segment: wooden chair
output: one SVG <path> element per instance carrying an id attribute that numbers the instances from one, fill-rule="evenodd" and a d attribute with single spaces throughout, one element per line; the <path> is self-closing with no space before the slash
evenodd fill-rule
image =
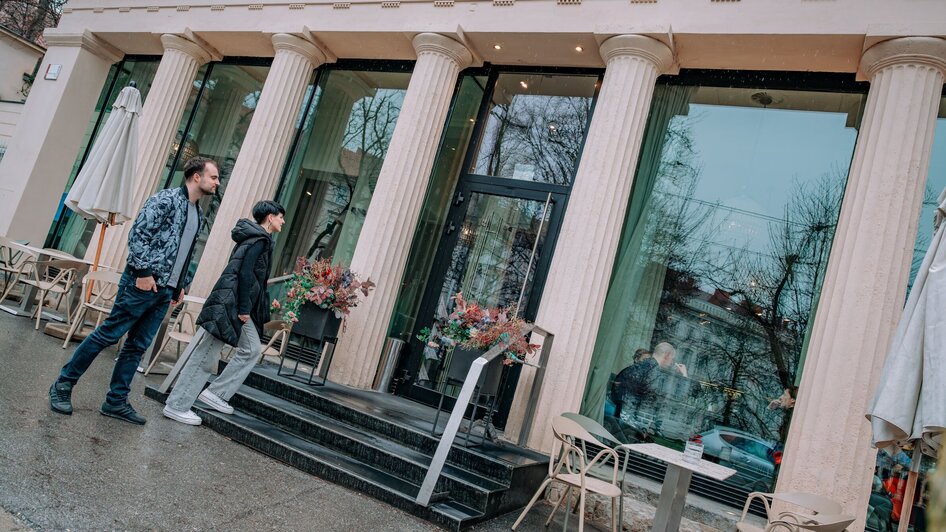
<path id="1" fill-rule="evenodd" d="M 62 346 L 64 350 L 72 338 L 84 326 L 87 314 L 90 310 L 97 313 L 95 327 L 98 327 L 102 320 L 110 314 L 118 290 L 121 274 L 117 272 L 99 270 L 87 273 L 82 282 L 82 297 L 80 305 L 72 319 L 71 325 Z M 91 286 L 91 298 L 87 300 L 89 292 Z"/>
<path id="2" fill-rule="evenodd" d="M 741 519 L 736 525 L 737 532 L 765 532 L 781 530 L 791 532 L 797 532 L 802 529 L 823 532 L 841 532 L 853 521 L 853 517 L 842 515 L 843 508 L 838 502 L 818 495 L 798 492 L 773 493 L 751 492 L 747 498 Z M 750 504 L 755 499 L 759 499 L 762 503 L 766 513 L 766 524 L 764 528 L 759 527 L 746 521 Z M 798 507 L 805 508 L 812 513 L 804 513 L 793 511 L 783 511 L 777 515 L 773 514 L 772 505 L 776 501 L 783 502 Z"/>
<path id="3" fill-rule="evenodd" d="M 583 532 L 586 494 L 590 492 L 612 498 L 612 531 L 619 532 L 617 499 L 623 495 L 617 480 L 618 472 L 618 455 L 616 451 L 603 443 L 573 420 L 562 416 L 552 419 L 552 429 L 555 440 L 550 454 L 549 473 L 526 507 L 511 528 L 515 530 L 552 481 L 563 482 L 567 487 L 561 499 L 552 511 L 546 522 L 546 527 L 550 524 L 556 512 L 565 502 L 574 487 L 578 489 L 580 505 L 579 518 L 579 532 Z M 588 471 L 597 466 L 604 466 L 609 460 L 611 464 L 611 473 L 607 480 L 590 476 Z M 584 442 L 602 448 L 589 462 L 584 451 Z M 564 523 L 566 530 L 570 513 L 566 510 Z"/>
<path id="4" fill-rule="evenodd" d="M 172 341 L 178 342 L 178 356 L 180 356 L 180 348 L 191 343 L 197 331 L 195 311 L 189 306 L 197 301 L 190 296 L 185 296 L 177 315 L 173 318 L 167 329 L 164 339 L 160 347 L 155 351 L 149 364 L 143 373 L 144 375 L 148 375 L 155 365 L 167 346 Z M 199 301 L 203 304 L 203 299 Z"/>

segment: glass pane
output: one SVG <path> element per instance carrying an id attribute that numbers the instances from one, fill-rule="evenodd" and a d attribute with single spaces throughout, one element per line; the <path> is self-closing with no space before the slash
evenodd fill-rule
<path id="1" fill-rule="evenodd" d="M 144 102 L 149 93 L 159 62 L 156 58 L 152 60 L 126 60 L 113 67 L 106 81 L 85 135 L 61 198 L 47 242 L 49 246 L 80 257 L 84 256 L 95 226 L 95 222 L 87 221 L 63 206 L 65 199 L 85 159 L 90 142 L 97 136 L 99 130 L 108 118 L 115 100 L 122 89 L 131 81 L 135 81 Z"/>
<path id="2" fill-rule="evenodd" d="M 431 327 L 435 335 L 440 324 L 444 323 L 455 307 L 454 294 L 463 292 L 464 298 L 484 306 L 508 308 L 527 301 L 530 295 L 536 266 L 534 258 L 540 255 L 546 235 L 553 205 L 547 202 L 476 193 L 472 193 L 467 201 L 468 207 L 463 221 L 457 228 L 459 236 L 450 256 L 450 263 L 444 278 Z M 435 387 L 440 364 L 449 349 L 442 344 L 435 356 L 425 356 L 418 377 L 417 385 Z"/>
<path id="3" fill-rule="evenodd" d="M 336 262 L 349 264 L 400 112 L 410 75 L 405 72 L 343 71 L 330 70 L 323 74 L 312 105 L 305 120 L 299 143 L 287 165 L 286 177 L 277 200 L 286 207 L 288 223 L 278 240 L 274 258 L 274 276 L 290 272 L 298 257 L 333 257 Z"/>
<path id="4" fill-rule="evenodd" d="M 464 76 L 456 96 L 432 173 L 420 219 L 412 241 L 408 262 L 392 320 L 390 335 L 405 340 L 409 340 L 429 277 L 448 211 L 451 205 L 460 172 L 472 133 L 476 115 L 482 101 L 486 77 Z"/>
<path id="5" fill-rule="evenodd" d="M 591 113 L 598 76 L 502 73 L 498 76 L 493 92 L 486 123 L 479 142 L 472 172 L 476 174 L 562 185 L 570 185 L 580 155 Z"/>
<path id="6" fill-rule="evenodd" d="M 800 379 L 807 338 L 832 241 L 865 97 L 861 94 L 660 85 L 656 91 L 615 267 L 583 400 L 582 413 L 595 418 L 626 442 L 650 441 L 681 450 L 689 436 L 702 433 L 705 456 L 738 470 L 727 482 L 732 505 L 741 507 L 747 491 L 772 491 Z"/>
<path id="7" fill-rule="evenodd" d="M 203 199 L 201 204 L 206 219 L 194 248 L 194 259 L 189 267 L 196 269 L 222 198 L 226 192 L 227 184 L 255 110 L 269 67 L 225 64 L 215 64 L 206 80 L 206 86 L 200 94 L 200 99 L 192 115 L 185 114 L 183 123 L 191 122 L 183 144 L 180 135 L 173 142 L 169 160 L 173 160 L 175 154 L 178 150 L 182 151 L 173 172 L 169 176 L 170 186 L 179 186 L 183 180 L 183 165 L 189 159 L 195 156 L 209 157 L 218 163 L 221 181 L 217 194 Z"/>
<path id="8" fill-rule="evenodd" d="M 884 532 L 897 530 L 903 509 L 907 477 L 912 461 L 912 452 L 899 452 L 894 455 L 878 450 L 867 515 L 867 530 Z M 935 127 L 933 146 L 925 191 L 920 215 L 908 288 L 911 288 L 931 242 L 934 231 L 933 223 L 939 196 L 946 187 L 946 96 L 941 100 L 940 111 Z M 926 522 L 930 496 L 929 482 L 937 466 L 937 460 L 924 456 L 919 466 L 920 473 L 915 492 L 911 519 L 912 531 L 927 530 Z"/>

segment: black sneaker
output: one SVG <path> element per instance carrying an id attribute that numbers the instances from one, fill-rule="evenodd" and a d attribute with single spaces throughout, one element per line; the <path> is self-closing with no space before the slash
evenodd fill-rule
<path id="1" fill-rule="evenodd" d="M 73 384 L 69 382 L 61 382 L 57 380 L 49 389 L 49 398 L 51 411 L 70 416 L 73 412 L 73 407 L 71 403 L 71 396 Z"/>
<path id="2" fill-rule="evenodd" d="M 99 412 L 103 415 L 126 421 L 133 424 L 142 425 L 146 424 L 146 419 L 137 413 L 127 402 L 119 405 L 112 405 L 104 401 Z"/>

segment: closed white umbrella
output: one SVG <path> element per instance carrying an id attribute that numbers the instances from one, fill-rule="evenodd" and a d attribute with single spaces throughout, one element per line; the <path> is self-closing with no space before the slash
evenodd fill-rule
<path id="1" fill-rule="evenodd" d="M 131 86 L 123 88 L 116 100 L 109 116 L 90 150 L 88 158 L 77 176 L 65 202 L 66 206 L 84 218 L 95 220 L 104 225 L 100 228 L 99 241 L 92 269 L 97 269 L 103 239 L 107 226 L 127 222 L 132 216 L 133 186 L 136 164 L 138 119 L 142 106 L 140 94 L 132 82 Z"/>
<path id="2" fill-rule="evenodd" d="M 938 197 L 934 235 L 915 280 L 889 350 L 878 386 L 867 414 L 872 426 L 872 443 L 875 447 L 895 452 L 900 448 L 912 446 L 914 450 L 901 519 L 901 531 L 908 525 L 917 473 L 923 453 L 935 457 L 942 443 L 943 432 L 946 428 L 946 311 L 946 224 L 941 223 L 946 217 L 946 189 Z"/>

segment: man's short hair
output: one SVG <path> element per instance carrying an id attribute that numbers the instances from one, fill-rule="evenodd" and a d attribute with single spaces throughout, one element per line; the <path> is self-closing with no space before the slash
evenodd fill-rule
<path id="1" fill-rule="evenodd" d="M 672 355 L 676 355 L 676 350 L 670 343 L 666 342 L 661 342 L 655 346 L 653 355 L 657 356 Z"/>
<path id="2" fill-rule="evenodd" d="M 255 204 L 252 210 L 253 217 L 257 224 L 261 224 L 265 220 L 267 216 L 280 214 L 285 215 L 285 209 L 277 202 L 270 200 L 262 200 Z"/>
<path id="3" fill-rule="evenodd" d="M 202 174 L 206 169 L 207 164 L 213 164 L 214 166 L 218 166 L 214 160 L 207 158 L 197 156 L 199 157 L 194 157 L 186 161 L 184 165 L 184 181 L 188 180 L 196 174 Z"/>

